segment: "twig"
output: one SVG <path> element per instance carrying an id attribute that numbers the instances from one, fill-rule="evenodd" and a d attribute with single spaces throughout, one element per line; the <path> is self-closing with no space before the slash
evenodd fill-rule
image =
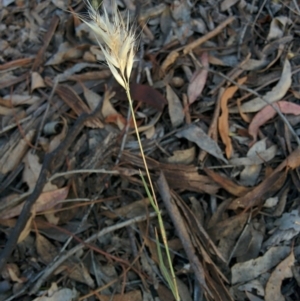
<path id="1" fill-rule="evenodd" d="M 16 224 L 11 233 L 7 241 L 3 250 L 0 255 L 0 271 L 2 271 L 7 260 L 10 255 L 14 249 L 17 243 L 18 239 L 26 224 L 31 214 L 31 209 L 33 205 L 36 201 L 42 192 L 45 184 L 51 173 L 60 167 L 65 159 L 65 154 L 67 150 L 72 143 L 83 128 L 85 122 L 90 119 L 97 115 L 98 111 L 102 104 L 98 106 L 92 114 L 82 114 L 76 121 L 65 140 L 53 151 L 45 156 L 41 171 L 33 191 L 26 201 L 19 217 Z"/>
<path id="2" fill-rule="evenodd" d="M 50 104 L 52 100 L 54 94 L 58 83 L 57 76 L 56 78 L 53 86 L 49 97 L 47 97 L 48 101 L 46 108 L 46 109 L 42 118 L 42 119 L 37 135 L 35 146 L 37 149 L 37 145 L 39 141 L 41 134 L 42 133 L 46 118 L 47 118 L 49 112 L 50 106 Z M 44 94 L 42 90 L 39 91 L 43 94 Z"/>
<path id="3" fill-rule="evenodd" d="M 215 29 L 209 32 L 205 35 L 198 39 L 185 46 L 183 52 L 184 54 L 188 54 L 190 52 L 195 48 L 199 46 L 205 42 L 212 38 L 218 34 L 228 25 L 233 22 L 236 18 L 232 16 L 233 17 L 231 17 L 227 19 L 216 27 Z"/>
<path id="4" fill-rule="evenodd" d="M 176 229 L 185 251 L 188 257 L 197 279 L 202 288 L 205 288 L 206 292 L 211 295 L 211 293 L 205 281 L 205 273 L 203 269 L 202 265 L 198 258 L 196 254 L 195 249 L 190 240 L 188 232 L 184 225 L 184 221 L 182 219 L 180 212 L 171 196 L 169 188 L 163 172 L 161 172 L 158 180 L 157 181 L 157 186 L 162 199 Z"/>
<path id="5" fill-rule="evenodd" d="M 50 275 L 66 260 L 71 256 L 77 252 L 85 247 L 86 245 L 107 234 L 123 228 L 133 224 L 139 222 L 143 221 L 150 217 L 154 217 L 157 215 L 155 211 L 151 213 L 147 214 L 133 218 L 128 220 L 114 225 L 103 229 L 102 230 L 86 239 L 83 244 L 79 244 L 71 249 L 69 250 L 49 266 L 47 268 L 42 274 L 32 289 L 30 293 L 33 294 L 37 292 L 40 287 L 48 277 Z"/>
<path id="6" fill-rule="evenodd" d="M 80 169 L 78 170 L 73 170 L 65 172 L 57 173 L 52 176 L 48 179 L 48 182 L 50 182 L 57 178 L 65 176 L 67 176 L 75 174 L 92 173 L 109 174 L 120 174 L 120 172 L 116 170 L 112 170 L 98 169 Z"/>

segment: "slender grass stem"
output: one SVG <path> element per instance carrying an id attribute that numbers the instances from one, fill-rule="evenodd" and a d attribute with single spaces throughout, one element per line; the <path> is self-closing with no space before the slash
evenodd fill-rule
<path id="1" fill-rule="evenodd" d="M 172 280 L 170 278 L 168 282 L 168 280 L 169 276 L 162 259 L 162 256 L 160 256 L 162 272 L 167 280 L 174 295 L 176 301 L 180 300 L 177 284 L 176 286 L 176 278 L 174 270 L 172 265 L 172 261 L 170 253 L 168 246 L 166 234 L 161 214 L 159 208 L 154 188 L 148 167 L 144 153 L 143 148 L 140 137 L 134 111 L 132 98 L 131 97 L 129 84 L 126 82 L 125 88 L 133 121 L 134 126 L 142 158 L 150 188 L 149 192 L 147 184 L 145 181 L 141 173 L 141 175 L 148 197 L 150 200 L 152 205 L 157 213 L 159 225 L 161 232 L 161 234 L 166 253 Z M 159 247 L 159 241 L 157 233 L 156 238 Z M 159 248 L 158 253 L 161 254 L 160 250 Z"/>

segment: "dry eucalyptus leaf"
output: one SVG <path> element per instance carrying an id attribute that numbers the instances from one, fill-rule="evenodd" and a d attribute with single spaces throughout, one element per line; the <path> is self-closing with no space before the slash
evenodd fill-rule
<path id="1" fill-rule="evenodd" d="M 195 124 L 190 124 L 192 125 L 187 126 L 182 130 L 175 135 L 179 138 L 186 138 L 186 139 L 195 143 L 202 149 L 213 156 L 222 160 L 223 162 L 228 163 L 228 162 L 223 155 L 222 151 L 221 150 L 215 141 L 206 134 L 200 127 Z"/>
<path id="2" fill-rule="evenodd" d="M 292 82 L 292 78 L 291 67 L 290 63 L 287 58 L 284 63 L 283 69 L 280 80 L 274 88 L 263 96 L 269 103 L 273 103 L 282 99 L 283 98 L 290 87 Z M 230 113 L 238 113 L 240 109 L 243 113 L 257 112 L 269 104 L 261 98 L 259 97 L 256 98 L 243 104 L 239 107 L 235 107 L 229 110 Z"/>
<path id="3" fill-rule="evenodd" d="M 74 289 L 72 290 L 68 288 L 63 288 L 59 290 L 50 295 L 49 297 L 45 296 L 38 297 L 33 300 L 34 301 L 74 301 L 77 296 L 77 294 L 75 290 Z"/>
<path id="4" fill-rule="evenodd" d="M 141 293 L 141 290 L 134 290 L 127 293 L 121 294 L 115 294 L 112 299 L 112 296 L 98 294 L 98 297 L 100 301 L 142 301 L 144 300 Z"/>
<path id="5" fill-rule="evenodd" d="M 52 56 L 45 64 L 45 66 L 53 65 L 57 65 L 65 61 L 64 55 L 68 50 L 72 48 L 71 44 L 69 42 L 65 42 L 61 44 L 60 43 L 57 53 Z"/>
<path id="6" fill-rule="evenodd" d="M 196 152 L 196 148 L 194 147 L 191 148 L 182 150 L 177 150 L 173 152 L 173 156 L 167 158 L 166 160 L 168 163 L 179 164 L 190 164 L 195 160 Z"/>
<path id="7" fill-rule="evenodd" d="M 245 282 L 249 281 L 257 277 L 266 272 L 275 266 L 290 253 L 291 247 L 282 246 L 278 247 L 271 247 L 264 255 L 254 259 L 244 262 L 238 263 L 233 266 L 231 270 L 232 274 L 231 283 L 233 284 Z"/>
<path id="8" fill-rule="evenodd" d="M 67 197 L 69 189 L 69 187 L 66 187 L 62 188 L 46 192 L 44 192 L 39 196 L 32 209 L 32 211 L 34 211 L 37 213 L 48 210 L 54 207 Z M 9 209 L 3 212 L 1 212 L 0 217 L 2 219 L 9 219 L 13 217 L 18 216 L 21 212 L 23 208 L 25 202 L 24 202 L 20 204 L 11 209 Z"/>
<path id="9" fill-rule="evenodd" d="M 209 64 L 207 51 L 205 52 L 201 55 L 200 59 L 203 69 L 197 70 L 193 75 L 190 81 L 187 94 L 188 94 L 189 104 L 192 104 L 201 94 L 205 86 L 207 80 Z"/>
<path id="10" fill-rule="evenodd" d="M 8 100 L 9 100 L 13 106 L 15 106 L 27 104 L 34 104 L 40 100 L 40 97 L 32 95 L 19 95 L 13 94 L 11 95 L 7 95 L 2 98 Z"/>
<path id="11" fill-rule="evenodd" d="M 13 170 L 20 163 L 29 147 L 28 142 L 29 141 L 30 143 L 33 139 L 35 134 L 35 130 L 30 130 L 23 139 L 20 140 L 18 144 L 7 152 L 5 154 L 0 160 L 0 173 L 5 174 Z"/>
<path id="12" fill-rule="evenodd" d="M 57 135 L 53 137 L 51 137 L 51 142 L 50 140 L 49 146 L 47 152 L 50 152 L 57 148 L 59 145 L 65 138 L 68 132 L 68 127 L 66 119 L 62 117 L 63 121 L 63 126 L 61 132 Z M 100 120 L 99 121 L 100 123 Z"/>
<path id="13" fill-rule="evenodd" d="M 240 1 L 238 0 L 223 0 L 221 3 L 221 11 L 223 12 L 227 10 L 237 3 L 238 2 Z"/>
<path id="14" fill-rule="evenodd" d="M 282 283 L 284 279 L 293 277 L 292 267 L 294 266 L 295 260 L 293 250 L 287 258 L 286 258 L 280 263 L 278 265 L 272 273 L 267 283 L 265 290 L 265 301 L 284 301 L 286 300 L 284 296 L 282 295 L 281 290 Z"/>
<path id="15" fill-rule="evenodd" d="M 36 244 L 37 252 L 39 256 L 41 261 L 45 264 L 50 264 L 57 255 L 58 253 L 58 251 L 54 245 L 47 239 L 43 236 L 38 233 L 37 232 L 36 240 Z"/>
<path id="16" fill-rule="evenodd" d="M 274 17 L 271 23 L 269 32 L 267 37 L 267 41 L 282 38 L 285 32 L 286 26 L 292 23 L 292 22 L 289 17 L 284 16 Z"/>
<path id="17" fill-rule="evenodd" d="M 252 136 L 254 141 L 256 141 L 259 128 L 275 116 L 276 116 L 277 112 L 275 110 L 271 105 L 267 105 L 254 116 L 250 124 L 249 123 L 248 133 Z M 273 105 L 283 113 L 286 114 L 300 115 L 300 106 L 294 103 L 286 101 L 279 101 L 273 104 Z"/>
<path id="18" fill-rule="evenodd" d="M 174 128 L 182 124 L 184 120 L 185 115 L 184 117 L 183 107 L 179 98 L 177 95 L 169 85 L 167 85 L 166 88 L 166 97 L 168 101 L 168 108 L 171 121 L 173 128 Z"/>
<path id="19" fill-rule="evenodd" d="M 260 164 L 253 164 L 251 165 L 247 165 L 242 171 L 240 175 L 240 183 L 245 186 L 253 186 L 255 185 L 260 174 L 261 168 L 262 170 L 262 165 Z M 247 153 L 247 157 L 255 156 L 256 155 L 266 150 L 266 139 L 263 139 L 252 146 Z"/>
<path id="20" fill-rule="evenodd" d="M 85 87 L 87 86 L 83 85 L 83 88 L 84 96 L 91 110 L 94 111 L 96 107 L 97 107 L 100 102 L 102 98 L 100 95 Z"/>
<path id="21" fill-rule="evenodd" d="M 67 261 L 62 265 L 66 268 L 65 272 L 68 276 L 69 278 L 79 282 L 87 284 L 90 288 L 94 288 L 95 286 L 94 280 L 91 277 L 88 270 L 87 269 L 83 263 L 78 263 L 71 261 Z"/>
<path id="22" fill-rule="evenodd" d="M 35 213 L 33 209 L 33 213 L 32 211 L 31 215 L 27 221 L 26 225 L 25 226 L 19 236 L 18 239 L 17 243 L 19 244 L 20 243 L 26 239 L 30 232 L 32 227 L 32 222 L 35 217 Z"/>
<path id="23" fill-rule="evenodd" d="M 275 157 L 277 150 L 277 146 L 275 145 L 273 145 L 264 151 L 260 151 L 259 153 L 256 153 L 251 156 L 249 155 L 246 157 L 237 158 L 233 158 L 229 161 L 231 165 L 239 166 L 241 165 L 248 166 L 246 165 L 262 164 L 271 160 Z"/>
<path id="24" fill-rule="evenodd" d="M 66 11 L 68 7 L 68 1 L 62 0 L 51 0 L 54 5 L 58 8 L 59 8 L 64 11 Z"/>
<path id="25" fill-rule="evenodd" d="M 43 79 L 39 73 L 37 72 L 32 72 L 31 77 L 31 91 L 33 91 L 38 88 L 46 87 L 46 86 Z"/>
<path id="26" fill-rule="evenodd" d="M 37 180 L 40 174 L 41 168 L 42 170 L 42 165 L 39 161 L 38 155 L 29 151 L 24 158 L 23 162 L 25 163 L 25 166 L 22 177 L 23 177 L 23 181 L 26 182 L 30 190 L 34 189 L 37 182 Z M 43 191 L 49 191 L 57 189 L 57 186 L 52 184 L 49 182 L 45 184 Z"/>

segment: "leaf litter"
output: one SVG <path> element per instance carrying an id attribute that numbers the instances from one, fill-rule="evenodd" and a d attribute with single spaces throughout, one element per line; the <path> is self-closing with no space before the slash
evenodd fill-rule
<path id="1" fill-rule="evenodd" d="M 133 0 L 117 1 L 121 19 L 138 33 L 137 47 L 133 62 L 130 88 L 142 142 L 164 220 L 179 292 L 182 300 L 245 300 L 298 300 L 299 271 L 299 165 L 299 69 L 299 6 L 297 1 L 261 3 L 230 0 L 216 1 L 149 1 L 143 4 Z M 139 175 L 144 170 L 134 132 L 125 92 L 103 62 L 106 54 L 89 28 L 81 19 L 87 12 L 85 3 L 80 1 L 54 1 L 30 2 L 7 0 L 0 4 L 0 227 L 1 235 L 0 262 L 0 300 L 156 300 L 172 300 L 173 296 L 159 269 L 159 259 L 154 232 L 157 222 Z M 110 0 L 103 2 L 109 17 L 112 11 Z M 98 8 L 98 0 L 91 3 Z"/>

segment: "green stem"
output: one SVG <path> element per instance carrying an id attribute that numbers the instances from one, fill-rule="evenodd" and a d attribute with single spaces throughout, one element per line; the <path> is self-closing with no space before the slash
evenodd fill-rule
<path id="1" fill-rule="evenodd" d="M 146 160 L 143 149 L 136 121 L 135 114 L 133 106 L 133 103 L 130 92 L 129 83 L 128 85 L 127 83 L 125 88 L 131 112 L 135 130 L 140 150 L 147 177 L 150 187 L 152 197 L 154 201 L 155 208 L 159 213 L 159 208 L 154 189 L 151 178 Z M 176 283 L 176 278 L 174 270 L 172 264 L 171 256 L 169 250 L 164 226 L 161 214 L 158 214 L 158 219 L 160 227 L 162 237 L 166 252 L 168 263 L 169 261 L 169 267 L 173 281 L 173 282 L 175 289 L 175 298 L 176 300 L 180 300 L 180 299 Z"/>

